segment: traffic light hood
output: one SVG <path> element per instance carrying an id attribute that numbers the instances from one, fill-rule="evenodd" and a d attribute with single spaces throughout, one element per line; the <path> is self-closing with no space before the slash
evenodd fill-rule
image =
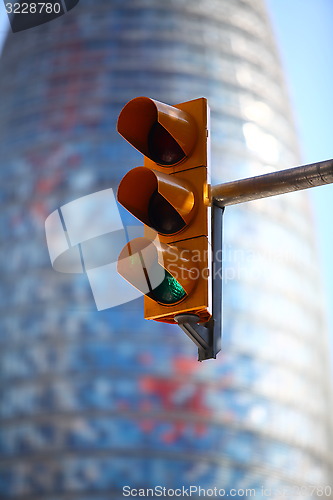
<path id="1" fill-rule="evenodd" d="M 128 102 L 122 110 L 118 118 L 117 129 L 120 134 L 132 145 L 145 156 L 160 165 L 166 167 L 175 165 L 181 162 L 190 155 L 196 143 L 197 137 L 197 127 L 195 121 L 192 116 L 184 111 L 177 108 L 146 97 L 138 97 Z"/>

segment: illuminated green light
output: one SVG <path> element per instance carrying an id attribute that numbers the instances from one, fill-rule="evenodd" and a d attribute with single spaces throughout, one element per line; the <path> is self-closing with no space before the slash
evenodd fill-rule
<path id="1" fill-rule="evenodd" d="M 185 290 L 180 284 L 169 272 L 165 270 L 165 276 L 163 281 L 153 290 L 147 294 L 149 297 L 163 304 L 169 305 L 174 304 L 180 301 L 185 298 L 186 294 Z"/>

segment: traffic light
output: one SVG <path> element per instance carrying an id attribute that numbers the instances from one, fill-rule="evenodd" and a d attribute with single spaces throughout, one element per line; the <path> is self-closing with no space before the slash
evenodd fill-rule
<path id="1" fill-rule="evenodd" d="M 119 133 L 144 156 L 144 164 L 129 171 L 122 179 L 118 189 L 118 201 L 131 213 L 145 225 L 144 237 L 130 241 L 123 249 L 118 260 L 118 271 L 123 277 L 144 294 L 144 318 L 175 324 L 180 314 L 194 314 L 199 323 L 206 323 L 212 317 L 212 280 L 211 219 L 209 145 L 209 111 L 206 98 L 202 98 L 172 106 L 144 97 L 138 97 L 128 102 L 119 115 L 117 127 Z"/>

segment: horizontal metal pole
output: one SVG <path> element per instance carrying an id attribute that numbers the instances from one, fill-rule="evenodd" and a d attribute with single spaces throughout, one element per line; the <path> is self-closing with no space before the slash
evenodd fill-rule
<path id="1" fill-rule="evenodd" d="M 217 185 L 212 187 L 212 194 L 213 204 L 222 208 L 226 206 L 268 197 L 318 186 L 326 184 L 333 183 L 333 159 L 326 161 L 292 168 L 280 171 Z"/>

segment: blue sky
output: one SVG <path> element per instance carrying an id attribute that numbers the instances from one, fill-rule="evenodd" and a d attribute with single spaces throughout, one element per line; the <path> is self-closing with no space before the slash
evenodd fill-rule
<path id="1" fill-rule="evenodd" d="M 332 128 L 331 119 L 333 115 L 333 28 L 333 0 L 266 0 L 279 48 L 289 89 L 298 131 L 302 153 L 302 162 L 305 164 L 332 158 L 333 154 Z M 327 293 L 328 308 L 330 320 L 331 343 L 333 347 L 333 276 L 333 265 L 332 261 L 333 237 L 331 218 L 333 211 L 333 185 L 311 189 L 311 196 L 314 201 L 314 208 L 317 227 L 319 249 L 323 267 L 323 277 Z M 2 38 L 9 26 L 2 1 L 0 7 L 0 45 Z"/>
<path id="2" fill-rule="evenodd" d="M 333 32 L 332 28 L 333 18 L 333 0 L 266 0 L 277 40 L 288 86 L 295 117 L 302 154 L 302 162 L 306 164 L 333 158 L 333 128 L 332 124 L 333 110 Z M 323 278 L 327 293 L 327 303 L 332 351 L 333 354 L 333 265 L 332 259 L 333 249 L 333 234 L 331 218 L 333 211 L 333 184 L 311 189 L 310 193 L 314 203 L 314 212 L 317 228 L 318 243 L 323 272 Z"/>

